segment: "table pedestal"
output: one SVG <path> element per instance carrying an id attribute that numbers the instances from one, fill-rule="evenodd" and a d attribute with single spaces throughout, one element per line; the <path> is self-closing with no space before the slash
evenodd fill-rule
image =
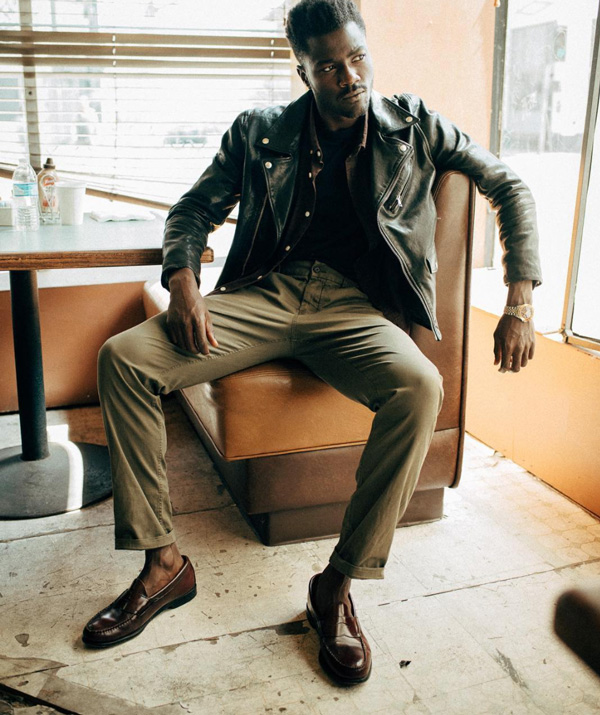
<path id="1" fill-rule="evenodd" d="M 0 518 L 30 518 L 58 514 L 76 509 L 109 496 L 111 491 L 110 478 L 110 463 L 107 448 L 87 443 L 62 442 L 48 444 L 49 456 L 41 460 L 23 461 L 21 447 L 11 447 L 0 450 Z"/>
<path id="2" fill-rule="evenodd" d="M 11 271 L 11 303 L 20 423 L 22 446 L 0 449 L 0 518 L 24 518 L 45 516 L 70 511 L 108 496 L 111 492 L 110 466 L 107 447 L 95 445 L 69 442 L 48 444 L 43 375 L 37 275 L 35 271 Z"/>

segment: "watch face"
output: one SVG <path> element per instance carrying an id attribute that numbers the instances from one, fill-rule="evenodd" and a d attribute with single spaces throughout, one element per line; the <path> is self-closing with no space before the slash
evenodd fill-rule
<path id="1" fill-rule="evenodd" d="M 522 314 L 523 318 L 527 321 L 531 320 L 533 316 L 533 309 L 531 305 L 524 305 L 522 309 Z"/>

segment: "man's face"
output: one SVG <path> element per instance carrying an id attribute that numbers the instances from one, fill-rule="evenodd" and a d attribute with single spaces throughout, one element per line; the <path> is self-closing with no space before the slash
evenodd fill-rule
<path id="1" fill-rule="evenodd" d="M 304 82 L 313 92 L 319 113 L 329 130 L 335 130 L 349 127 L 368 111 L 373 79 L 373 67 L 367 47 L 365 34 L 355 22 L 350 22 L 343 27 L 328 34 L 308 39 L 308 53 L 302 56 L 302 65 L 297 69 Z"/>

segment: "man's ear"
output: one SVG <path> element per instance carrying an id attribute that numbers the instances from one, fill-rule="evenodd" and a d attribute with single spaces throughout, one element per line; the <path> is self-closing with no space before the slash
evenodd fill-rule
<path id="1" fill-rule="evenodd" d="M 304 84 L 310 89 L 310 85 L 305 71 L 303 67 L 301 65 L 297 65 L 296 69 L 299 76 Z"/>

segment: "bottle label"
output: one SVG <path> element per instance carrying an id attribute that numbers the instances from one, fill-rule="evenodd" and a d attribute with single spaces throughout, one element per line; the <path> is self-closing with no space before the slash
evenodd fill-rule
<path id="1" fill-rule="evenodd" d="M 55 191 L 55 177 L 51 174 L 47 174 L 39 180 L 40 205 L 42 212 L 50 212 L 57 211 L 58 209 L 57 197 Z"/>
<path id="2" fill-rule="evenodd" d="M 37 196 L 38 194 L 37 182 L 33 182 L 29 183 L 13 183 L 13 196 L 18 197 Z"/>

